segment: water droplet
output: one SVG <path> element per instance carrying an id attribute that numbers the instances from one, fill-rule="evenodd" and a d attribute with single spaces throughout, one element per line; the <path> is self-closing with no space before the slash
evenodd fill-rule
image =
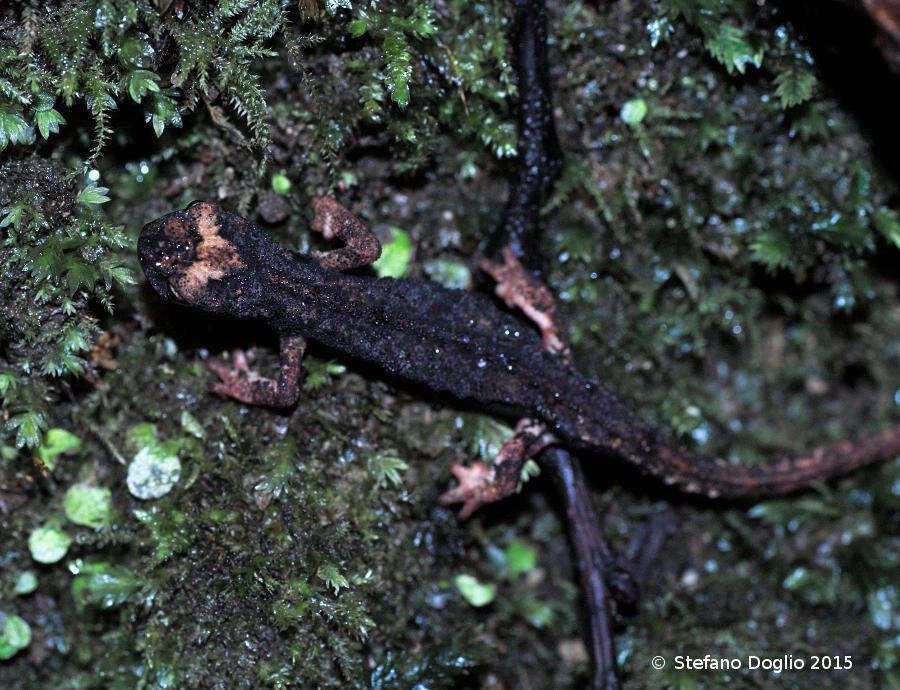
<path id="1" fill-rule="evenodd" d="M 709 430 L 705 425 L 701 425 L 694 429 L 691 435 L 695 442 L 699 445 L 704 445 L 708 441 L 709 435 Z"/>

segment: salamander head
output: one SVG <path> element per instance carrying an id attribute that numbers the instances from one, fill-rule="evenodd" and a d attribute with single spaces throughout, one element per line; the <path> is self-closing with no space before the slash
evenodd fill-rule
<path id="1" fill-rule="evenodd" d="M 183 211 L 174 211 L 146 224 L 142 229 L 138 241 L 138 255 L 144 272 L 153 288 L 165 299 L 215 312 L 257 317 L 263 297 L 263 290 L 255 270 L 254 229 L 247 221 L 209 202 L 195 201 Z"/>

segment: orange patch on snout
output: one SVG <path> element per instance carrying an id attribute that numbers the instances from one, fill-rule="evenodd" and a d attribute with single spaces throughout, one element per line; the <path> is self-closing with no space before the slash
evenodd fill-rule
<path id="1" fill-rule="evenodd" d="M 196 229 L 203 238 L 218 235 L 219 231 L 218 216 L 218 208 L 212 204 L 207 202 L 203 202 L 191 206 L 187 211 L 188 216 L 195 222 Z"/>
<path id="2" fill-rule="evenodd" d="M 213 204 L 201 203 L 190 208 L 187 213 L 194 221 L 196 229 L 202 239 L 195 249 L 197 260 L 180 272 L 173 282 L 173 287 L 184 300 L 195 301 L 202 296 L 205 287 L 210 280 L 219 280 L 233 271 L 244 266 L 234 245 L 219 235 L 218 210 Z"/>

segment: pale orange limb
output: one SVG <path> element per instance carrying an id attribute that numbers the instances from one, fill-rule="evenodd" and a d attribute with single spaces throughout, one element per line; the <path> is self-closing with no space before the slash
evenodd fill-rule
<path id="1" fill-rule="evenodd" d="M 503 446 L 490 466 L 477 462 L 468 467 L 458 463 L 452 463 L 449 468 L 460 484 L 438 498 L 441 505 L 464 503 L 457 516 L 464 521 L 478 508 L 489 503 L 498 501 L 516 492 L 519 486 L 522 467 L 526 460 L 533 456 L 555 441 L 554 437 L 548 433 L 545 426 L 541 423 L 531 419 L 521 419 L 516 427 L 514 434 Z"/>
<path id="2" fill-rule="evenodd" d="M 381 246 L 378 240 L 358 218 L 334 199 L 326 196 L 316 196 L 311 201 L 314 213 L 311 229 L 321 233 L 326 239 L 338 238 L 346 244 L 338 249 L 313 253 L 314 258 L 326 268 L 337 271 L 344 271 L 369 265 L 378 259 L 381 253 Z"/>
<path id="3" fill-rule="evenodd" d="M 502 251 L 503 261 L 502 265 L 483 258 L 480 265 L 497 283 L 495 292 L 510 308 L 519 309 L 538 327 L 542 335 L 544 348 L 552 353 L 568 359 L 570 355 L 569 349 L 561 338 L 556 303 L 550 290 L 526 270 L 510 248 L 506 247 Z"/>

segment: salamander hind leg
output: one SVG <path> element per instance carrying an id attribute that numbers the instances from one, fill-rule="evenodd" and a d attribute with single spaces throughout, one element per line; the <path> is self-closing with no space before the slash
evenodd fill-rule
<path id="1" fill-rule="evenodd" d="M 256 372 L 249 369 L 243 351 L 235 350 L 233 357 L 233 365 L 229 367 L 223 363 L 211 361 L 206 363 L 207 367 L 219 376 L 220 381 L 210 384 L 210 390 L 238 400 L 244 403 L 272 407 L 288 407 L 294 404 L 299 396 L 299 384 L 300 364 L 305 347 L 305 340 L 300 336 L 288 336 L 280 339 L 280 360 L 279 376 L 277 380 L 261 376 Z"/>
<path id="2" fill-rule="evenodd" d="M 550 290 L 538 280 L 528 273 L 510 247 L 505 247 L 502 252 L 503 264 L 484 259 L 479 264 L 497 283 L 495 292 L 510 308 L 519 309 L 541 330 L 544 348 L 568 361 L 570 353 L 560 334 L 561 330 L 558 317 L 556 303 Z"/>
<path id="3" fill-rule="evenodd" d="M 468 467 L 454 462 L 449 468 L 459 482 L 458 486 L 442 495 L 438 501 L 442 505 L 464 503 L 458 514 L 460 519 L 465 520 L 478 508 L 489 503 L 498 501 L 516 492 L 520 484 L 522 466 L 527 459 L 538 453 L 556 440 L 546 429 L 544 425 L 531 419 L 523 419 L 517 424 L 514 434 L 503 446 L 490 466 L 477 462 Z"/>
<path id="4" fill-rule="evenodd" d="M 343 241 L 346 246 L 333 250 L 313 253 L 314 258 L 324 267 L 336 271 L 344 271 L 369 265 L 380 257 L 381 247 L 378 240 L 357 217 L 331 197 L 317 196 L 312 199 L 314 214 L 311 228 L 320 233 L 327 239 L 337 238 Z"/>

